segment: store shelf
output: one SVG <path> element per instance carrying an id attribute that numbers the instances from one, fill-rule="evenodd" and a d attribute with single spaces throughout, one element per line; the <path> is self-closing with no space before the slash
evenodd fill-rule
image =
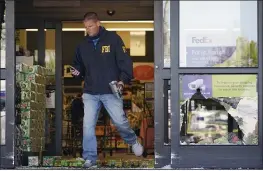
<path id="1" fill-rule="evenodd" d="M 46 90 L 55 90 L 56 89 L 56 85 L 46 85 Z"/>

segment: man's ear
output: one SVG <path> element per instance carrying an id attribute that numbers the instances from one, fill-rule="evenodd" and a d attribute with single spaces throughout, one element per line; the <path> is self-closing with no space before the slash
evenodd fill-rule
<path id="1" fill-rule="evenodd" d="M 101 22 L 98 20 L 97 22 L 97 26 L 101 26 Z"/>

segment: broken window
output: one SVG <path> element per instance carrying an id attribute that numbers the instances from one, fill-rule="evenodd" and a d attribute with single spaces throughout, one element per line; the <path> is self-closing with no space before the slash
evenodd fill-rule
<path id="1" fill-rule="evenodd" d="M 181 86 L 181 113 L 181 130 L 180 134 L 181 138 L 181 145 L 258 145 L 258 105 L 257 82 L 257 75 L 182 75 L 181 78 L 182 83 Z"/>

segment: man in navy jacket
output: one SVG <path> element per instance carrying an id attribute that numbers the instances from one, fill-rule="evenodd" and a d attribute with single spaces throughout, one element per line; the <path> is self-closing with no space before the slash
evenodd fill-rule
<path id="1" fill-rule="evenodd" d="M 89 167 L 96 166 L 97 154 L 97 142 L 95 132 L 96 123 L 98 118 L 98 114 L 102 104 L 106 108 L 114 124 L 117 128 L 121 136 L 128 144 L 132 145 L 132 150 L 136 156 L 141 156 L 143 152 L 143 147 L 137 140 L 137 136 L 131 128 L 127 118 L 123 109 L 123 101 L 115 96 L 112 92 L 109 85 L 110 81 L 118 81 L 118 87 L 123 88 L 124 84 L 128 84 L 133 77 L 133 70 L 132 61 L 126 50 L 125 46 L 121 38 L 116 33 L 107 31 L 106 29 L 101 26 L 97 14 L 93 12 L 89 12 L 84 15 L 84 23 L 87 33 L 87 35 L 81 43 L 77 46 L 75 56 L 73 63 L 72 74 L 76 77 L 80 77 L 84 79 L 84 86 L 83 97 L 84 109 L 83 132 L 83 157 L 85 161 L 84 167 Z"/>

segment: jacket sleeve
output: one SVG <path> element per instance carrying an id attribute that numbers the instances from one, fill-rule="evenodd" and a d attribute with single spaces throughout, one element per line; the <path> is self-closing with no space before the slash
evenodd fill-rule
<path id="1" fill-rule="evenodd" d="M 79 46 L 78 46 L 75 51 L 75 56 L 73 58 L 73 64 L 72 66 L 80 72 L 79 76 L 74 76 L 74 77 L 83 79 L 85 74 L 85 71 L 81 56 L 80 49 L 79 51 Z"/>
<path id="2" fill-rule="evenodd" d="M 120 71 L 119 81 L 121 81 L 125 84 L 131 83 L 130 82 L 132 78 L 133 80 L 133 63 L 131 58 L 128 53 L 127 54 L 126 48 L 124 44 L 122 39 L 121 39 L 119 35 L 117 35 L 116 53 L 116 58 L 118 67 Z"/>

